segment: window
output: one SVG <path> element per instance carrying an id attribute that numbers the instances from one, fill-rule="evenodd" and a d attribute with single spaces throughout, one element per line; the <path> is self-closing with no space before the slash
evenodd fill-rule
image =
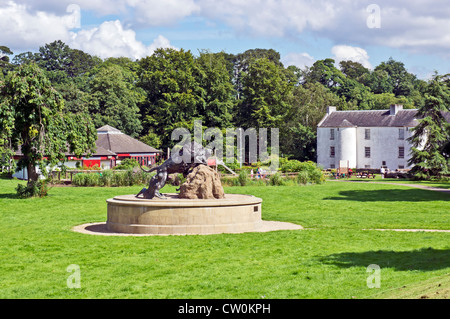
<path id="1" fill-rule="evenodd" d="M 370 165 L 365 165 L 365 169 L 370 169 L 371 168 Z"/>
<path id="2" fill-rule="evenodd" d="M 398 152 L 398 158 L 404 158 L 404 147 L 399 147 Z"/>
<path id="3" fill-rule="evenodd" d="M 365 129 L 365 140 L 370 140 L 370 129 Z"/>
<path id="4" fill-rule="evenodd" d="M 382 161 L 382 166 L 386 166 L 386 161 Z"/>
<path id="5" fill-rule="evenodd" d="M 400 169 L 404 169 L 405 168 L 404 165 L 399 165 L 398 168 Z"/>
<path id="6" fill-rule="evenodd" d="M 335 138 L 335 130 L 334 129 L 330 129 L 330 140 L 334 140 Z"/>
<path id="7" fill-rule="evenodd" d="M 365 156 L 366 158 L 370 158 L 371 156 L 371 151 L 370 147 L 365 147 Z"/>
<path id="8" fill-rule="evenodd" d="M 333 169 L 335 168 L 335 164 L 333 163 L 334 164 L 330 164 L 330 168 Z"/>
<path id="9" fill-rule="evenodd" d="M 335 148 L 336 147 L 332 146 L 330 148 L 330 157 L 334 158 L 335 156 Z"/>
<path id="10" fill-rule="evenodd" d="M 399 135 L 398 139 L 400 140 L 404 140 L 404 134 L 405 132 L 403 128 L 399 128 Z"/>

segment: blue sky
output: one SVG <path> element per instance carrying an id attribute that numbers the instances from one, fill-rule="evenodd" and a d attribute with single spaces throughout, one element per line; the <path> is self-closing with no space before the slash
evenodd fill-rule
<path id="1" fill-rule="evenodd" d="M 33 1 L 17 0 L 0 0 L 0 44 L 10 47 L 14 52 L 35 51 L 42 45 L 60 39 L 70 46 L 104 58 L 111 56 L 127 56 L 134 59 L 149 55 L 158 47 L 170 47 L 189 50 L 195 54 L 200 50 L 205 49 L 215 52 L 222 51 L 235 54 L 249 49 L 264 48 L 278 51 L 285 66 L 292 64 L 302 68 L 320 59 L 333 58 L 338 62 L 342 60 L 354 60 L 372 69 L 391 57 L 404 63 L 408 70 L 421 78 L 427 78 L 436 71 L 441 74 L 450 73 L 450 7 L 440 0 L 421 1 L 353 0 L 223 0 L 219 1 L 209 0 L 48 0 Z"/>

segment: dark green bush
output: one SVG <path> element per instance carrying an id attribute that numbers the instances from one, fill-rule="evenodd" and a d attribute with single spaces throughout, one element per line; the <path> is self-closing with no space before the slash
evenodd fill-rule
<path id="1" fill-rule="evenodd" d="M 16 192 L 18 197 L 21 198 L 40 197 L 44 197 L 48 195 L 48 192 L 50 188 L 47 180 L 39 180 L 35 182 L 30 182 L 25 185 L 21 184 L 17 184 L 19 185 L 16 187 Z"/>
<path id="2" fill-rule="evenodd" d="M 246 170 L 242 170 L 239 174 L 237 179 L 239 183 L 240 186 L 244 186 L 248 184 L 249 180 L 248 173 Z"/>
<path id="3" fill-rule="evenodd" d="M 280 174 L 278 173 L 271 175 L 269 179 L 269 185 L 274 186 L 281 186 L 285 184 L 284 181 L 284 180 Z"/>
<path id="4" fill-rule="evenodd" d="M 123 160 L 122 160 L 120 164 L 114 167 L 114 170 L 130 170 L 136 167 L 139 167 L 139 162 L 135 159 L 131 158 L 127 158 Z"/>
<path id="5" fill-rule="evenodd" d="M 117 187 L 130 186 L 137 185 L 148 184 L 151 178 L 154 174 L 147 173 L 140 170 L 132 171 L 134 170 L 120 171 L 105 170 L 97 173 L 79 173 L 73 176 L 72 185 L 85 187 L 88 186 L 96 186 Z"/>

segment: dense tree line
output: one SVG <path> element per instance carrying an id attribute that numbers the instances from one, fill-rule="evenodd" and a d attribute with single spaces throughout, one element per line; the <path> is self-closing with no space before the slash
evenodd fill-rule
<path id="1" fill-rule="evenodd" d="M 14 56 L 9 48 L 0 45 L 0 87 L 5 85 L 8 76 L 28 65 L 36 66 L 43 78 L 49 79 L 49 85 L 63 100 L 64 107 L 58 108 L 59 113 L 83 119 L 88 127 L 98 127 L 108 124 L 157 148 L 172 147 L 171 132 L 178 127 L 193 128 L 193 120 L 201 120 L 204 127 L 274 128 L 280 128 L 280 149 L 281 155 L 300 160 L 315 160 L 316 148 L 316 126 L 325 113 L 326 106 L 335 105 L 341 110 L 357 110 L 386 109 L 392 104 L 403 104 L 405 108 L 424 108 L 429 102 L 430 83 L 419 79 L 407 71 L 403 63 L 391 58 L 370 70 L 355 61 L 341 61 L 338 66 L 332 58 L 316 61 L 310 68 L 300 69 L 294 66 L 284 66 L 280 60 L 280 54 L 274 50 L 256 49 L 234 55 L 223 52 L 215 53 L 204 50 L 195 55 L 191 51 L 168 49 L 158 49 L 150 56 L 134 61 L 124 57 L 103 59 L 69 47 L 60 40 L 40 47 L 37 53 L 24 52 Z M 448 88 L 448 82 L 443 82 L 444 87 Z"/>

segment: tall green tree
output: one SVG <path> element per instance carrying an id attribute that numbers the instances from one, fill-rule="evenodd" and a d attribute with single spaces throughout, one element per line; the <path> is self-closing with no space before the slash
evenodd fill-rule
<path id="1" fill-rule="evenodd" d="M 409 161 L 409 165 L 414 165 L 412 172 L 414 176 L 421 179 L 440 178 L 444 175 L 450 174 L 450 154 L 446 151 L 450 137 L 450 124 L 445 117 L 444 112 L 449 112 L 450 98 L 450 90 L 442 80 L 442 76 L 436 75 L 430 82 L 426 91 L 424 105 L 417 111 L 418 125 L 412 129 L 414 133 L 409 140 L 412 142 L 411 157 Z"/>
<path id="2" fill-rule="evenodd" d="M 243 77 L 248 71 L 250 65 L 254 60 L 264 58 L 270 61 L 276 65 L 282 67 L 281 58 L 280 53 L 272 49 L 259 49 L 250 49 L 238 54 L 234 56 L 233 61 L 233 72 L 232 81 L 234 85 L 235 89 L 236 96 L 239 100 L 242 94 L 243 86 Z"/>
<path id="3" fill-rule="evenodd" d="M 98 57 L 96 57 L 77 49 L 73 49 L 60 40 L 59 40 L 46 44 L 39 48 L 39 54 L 30 54 L 26 53 L 22 58 L 26 63 L 29 59 L 33 59 L 44 69 L 51 72 L 55 72 L 59 71 L 64 72 L 65 76 L 72 78 L 85 74 L 101 63 L 103 61 Z"/>
<path id="4" fill-rule="evenodd" d="M 254 59 L 250 64 L 246 73 L 244 73 L 242 82 L 243 86 L 242 91 L 242 97 L 238 103 L 236 117 L 236 124 L 245 128 L 259 128 L 280 127 L 284 120 L 284 116 L 288 113 L 290 108 L 289 99 L 293 89 L 294 83 L 290 82 L 286 76 L 287 74 L 283 68 L 266 58 Z"/>
<path id="5" fill-rule="evenodd" d="M 200 87 L 200 94 L 198 102 L 198 112 L 202 119 L 205 126 L 210 127 L 229 127 L 231 124 L 231 114 L 233 106 L 233 88 L 227 67 L 227 62 L 223 54 L 219 53 L 213 53 L 206 51 L 201 51 L 199 57 L 195 58 L 196 72 L 195 76 Z"/>
<path id="6" fill-rule="evenodd" d="M 382 79 L 389 81 L 387 86 L 392 88 L 392 92 L 385 91 L 380 93 L 393 93 L 397 96 L 409 96 L 414 89 L 414 84 L 416 80 L 416 76 L 408 72 L 405 66 L 402 62 L 390 58 L 387 62 L 382 62 L 376 67 L 375 67 L 374 71 L 384 71 L 388 75 L 387 79 Z"/>
<path id="7" fill-rule="evenodd" d="M 4 46 L 0 46 L 0 79 L 10 70 L 12 70 L 12 65 L 10 62 L 10 60 L 9 55 L 13 55 L 13 53 L 8 47 Z"/>
<path id="8" fill-rule="evenodd" d="M 143 128 L 140 120 L 139 105 L 144 99 L 143 92 L 135 89 L 133 83 L 127 82 L 127 70 L 115 64 L 104 64 L 93 77 L 89 83 L 89 111 L 94 123 L 97 128 L 107 124 L 116 128 L 133 137 L 139 136 Z"/>
<path id="9" fill-rule="evenodd" d="M 340 85 L 345 77 L 340 70 L 339 70 L 334 66 L 335 60 L 328 58 L 329 59 L 320 60 L 316 61 L 303 75 L 303 79 L 302 84 L 319 82 L 321 84 L 331 89 Z"/>
<path id="10" fill-rule="evenodd" d="M 71 61 L 70 55 L 71 51 L 70 47 L 60 40 L 58 40 L 51 43 L 45 45 L 39 48 L 39 55 L 37 63 L 43 68 L 49 71 L 65 71 L 69 68 Z"/>
<path id="11" fill-rule="evenodd" d="M 0 131 L 3 147 L 7 146 L 10 150 L 7 156 L 20 147 L 23 157 L 18 164 L 18 168 L 28 168 L 28 184 L 34 184 L 38 179 L 36 168 L 38 164 L 42 169 L 46 163 L 56 164 L 65 159 L 65 152 L 69 151 L 79 157 L 95 149 L 96 131 L 90 120 L 82 115 L 68 114 L 63 113 L 64 103 L 61 95 L 54 89 L 42 70 L 34 62 L 20 66 L 16 71 L 10 72 L 0 87 Z"/>
<path id="12" fill-rule="evenodd" d="M 284 117 L 283 123 L 280 129 L 280 151 L 285 155 L 295 159 L 304 161 L 309 160 L 315 161 L 317 144 L 316 137 L 316 130 L 319 122 L 325 114 L 327 106 L 335 106 L 339 109 L 346 109 L 346 103 L 344 99 L 339 97 L 323 85 L 317 82 L 296 86 L 293 90 L 289 102 L 291 106 L 288 113 Z"/>
<path id="13" fill-rule="evenodd" d="M 1 68 L 10 63 L 9 55 L 13 55 L 13 53 L 8 47 L 4 46 L 0 46 L 0 68 Z"/>
<path id="14" fill-rule="evenodd" d="M 13 59 L 12 58 L 12 63 L 17 66 L 24 64 L 30 63 L 38 61 L 40 57 L 39 54 L 40 53 L 35 53 L 28 51 L 27 51 L 15 55 Z"/>
<path id="15" fill-rule="evenodd" d="M 145 90 L 146 94 L 146 100 L 141 106 L 141 114 L 143 115 L 144 131 L 153 132 L 161 136 L 162 142 L 162 147 L 172 147 L 171 134 L 174 129 L 180 127 L 187 127 L 190 122 L 195 118 L 200 118 L 198 103 L 202 94 L 202 90 L 196 77 L 197 71 L 194 57 L 190 51 L 169 49 L 157 49 L 153 55 L 144 58 L 139 61 L 139 86 Z"/>
<path id="16" fill-rule="evenodd" d="M 342 61 L 339 63 L 341 72 L 349 78 L 356 80 L 360 82 L 362 78 L 366 75 L 370 74 L 370 70 L 363 66 L 361 63 L 352 61 L 350 60 L 346 60 L 348 61 Z"/>

